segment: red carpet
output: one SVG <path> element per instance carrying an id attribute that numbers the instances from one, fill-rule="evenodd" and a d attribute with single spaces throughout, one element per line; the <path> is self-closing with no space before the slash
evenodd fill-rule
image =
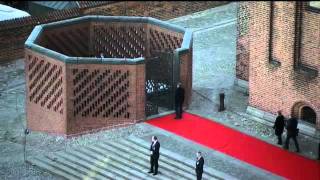
<path id="1" fill-rule="evenodd" d="M 174 120 L 174 115 L 170 115 L 150 120 L 147 123 L 171 132 L 198 143 L 231 156 L 238 159 L 276 174 L 289 179 L 320 180 L 320 164 L 315 160 L 311 160 L 291 152 L 286 151 L 279 147 L 272 145 L 253 137 L 247 135 L 212 121 L 192 114 L 184 113 L 182 120 Z M 293 143 L 292 139 L 290 143 Z"/>

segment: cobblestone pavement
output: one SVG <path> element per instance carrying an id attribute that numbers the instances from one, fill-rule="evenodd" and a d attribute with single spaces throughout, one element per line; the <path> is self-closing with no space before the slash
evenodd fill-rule
<path id="1" fill-rule="evenodd" d="M 259 138 L 267 142 L 274 144 L 275 140 L 272 129 L 261 124 L 251 120 L 244 116 L 247 103 L 247 96 L 234 88 L 233 84 L 235 76 L 235 40 L 236 36 L 235 15 L 235 11 L 236 3 L 227 5 L 191 15 L 171 20 L 172 24 L 173 23 L 194 29 L 194 49 L 193 86 L 192 103 L 189 111 L 219 122 L 228 126 Z M 162 147 L 175 151 L 186 157 L 194 158 L 194 152 L 200 149 L 204 152 L 206 158 L 206 162 L 218 170 L 225 172 L 243 179 L 279 179 L 279 177 L 260 169 L 218 152 L 209 149 L 177 136 L 173 136 L 169 133 L 143 123 L 132 126 L 108 131 L 104 131 L 75 138 L 66 139 L 56 136 L 33 132 L 27 137 L 27 157 L 40 154 L 49 154 L 53 152 L 65 150 L 70 148 L 83 146 L 101 141 L 113 140 L 126 137 L 132 134 L 139 136 L 149 141 L 151 134 L 157 134 L 162 143 Z M 0 161 L 0 179 L 58 179 L 57 177 L 30 165 L 24 163 L 23 149 L 24 140 L 23 131 L 26 125 L 25 118 L 25 89 L 24 68 L 23 59 L 0 64 Z M 302 147 L 302 154 L 311 158 L 315 158 L 316 147 L 314 142 L 310 138 L 299 136 L 299 140 Z M 218 94 L 220 91 L 224 91 L 226 95 L 226 104 L 227 110 L 221 113 L 217 112 Z"/>

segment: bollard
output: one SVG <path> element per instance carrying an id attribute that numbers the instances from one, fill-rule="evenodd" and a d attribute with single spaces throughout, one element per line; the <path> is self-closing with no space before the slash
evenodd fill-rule
<path id="1" fill-rule="evenodd" d="M 24 162 L 26 162 L 26 145 L 27 135 L 31 132 L 27 129 L 25 129 L 24 134 Z"/>
<path id="2" fill-rule="evenodd" d="M 219 94 L 220 100 L 219 112 L 226 110 L 225 109 L 224 104 L 224 100 L 225 96 L 224 92 L 223 92 Z"/>

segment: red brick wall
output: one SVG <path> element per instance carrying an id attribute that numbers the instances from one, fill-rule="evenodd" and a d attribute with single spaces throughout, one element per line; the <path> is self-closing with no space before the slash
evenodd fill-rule
<path id="1" fill-rule="evenodd" d="M 79 9 L 73 9 L 71 10 L 67 10 L 52 12 L 47 15 L 39 17 L 33 16 L 4 21 L 0 21 L 0 61 L 5 61 L 24 57 L 24 44 L 26 40 L 35 26 L 39 24 L 42 24 L 56 21 L 70 18 L 79 16 L 80 14 Z"/>
<path id="2" fill-rule="evenodd" d="M 65 64 L 61 62 L 37 53 L 26 48 L 26 61 L 25 65 L 26 73 L 26 99 L 27 125 L 31 130 L 38 131 L 42 131 L 56 134 L 73 135 L 77 135 L 98 130 L 132 124 L 145 119 L 145 64 L 133 65 L 116 65 L 94 64 Z"/>
<path id="3" fill-rule="evenodd" d="M 188 108 L 191 103 L 192 87 L 192 52 L 192 48 L 191 51 L 186 53 L 180 54 L 180 80 L 182 84 L 182 86 L 185 90 L 185 96 L 184 107 Z"/>
<path id="4" fill-rule="evenodd" d="M 320 37 L 319 33 L 320 29 L 320 22 L 319 17 L 320 19 L 320 13 L 318 13 L 310 11 L 305 11 L 303 12 L 302 33 L 302 40 L 301 45 L 302 43 L 301 52 L 302 50 L 301 56 L 301 60 L 304 65 L 308 65 L 317 68 L 315 69 L 320 69 Z"/>
<path id="5" fill-rule="evenodd" d="M 144 84 L 144 65 L 116 65 L 94 64 L 67 64 L 67 90 L 67 107 L 68 111 L 67 118 L 67 135 L 78 134 L 121 125 L 132 124 L 145 118 L 144 115 L 144 103 L 145 99 Z"/>
<path id="6" fill-rule="evenodd" d="M 129 1 L 125 2 L 117 2 L 110 4 L 106 4 L 95 7 L 91 7 L 80 9 L 74 9 L 50 12 L 49 14 L 40 17 L 34 16 L 5 21 L 0 21 L 0 61 L 21 58 L 24 56 L 24 43 L 30 34 L 35 25 L 62 20 L 89 14 L 102 15 L 121 16 L 125 15 L 132 16 L 148 16 L 161 19 L 162 20 L 167 20 L 173 18 L 204 10 L 228 3 L 228 1 L 199 1 L 195 2 L 185 1 L 146 1 L 148 2 L 140 1 Z"/>
<path id="7" fill-rule="evenodd" d="M 110 4 L 84 10 L 84 14 L 90 14 L 107 15 L 120 16 L 124 15 L 131 16 L 147 16 L 157 18 L 162 20 L 166 20 L 204 10 L 228 3 L 228 1 L 170 1 L 126 1 L 122 2 Z"/>
<path id="8" fill-rule="evenodd" d="M 274 114 L 279 110 L 283 110 L 285 116 L 291 115 L 294 105 L 299 102 L 303 102 L 313 108 L 317 114 L 317 127 L 320 128 L 320 93 L 319 89 L 320 85 L 320 80 L 319 76 L 310 80 L 294 69 L 294 57 L 295 27 L 295 2 L 275 2 L 273 29 L 273 41 L 272 46 L 273 48 L 272 59 L 275 59 L 281 63 L 279 67 L 272 65 L 269 61 L 269 28 L 270 20 L 269 16 L 270 10 L 270 2 L 257 2 L 249 4 L 249 9 L 250 16 L 249 23 L 249 60 L 250 64 L 249 69 L 249 105 Z M 305 11 L 303 19 L 301 58 L 302 65 L 307 64 L 320 71 L 319 58 L 314 58 L 319 56 L 319 39 L 320 33 L 319 22 L 320 14 Z"/>
<path id="9" fill-rule="evenodd" d="M 43 131 L 53 133 L 62 134 L 66 134 L 66 105 L 65 101 L 66 97 L 66 83 L 65 79 L 66 75 L 65 67 L 64 63 L 57 61 L 53 59 L 34 52 L 30 50 L 26 49 L 25 52 L 25 62 L 26 86 L 26 101 L 27 123 L 28 128 L 34 131 Z"/>

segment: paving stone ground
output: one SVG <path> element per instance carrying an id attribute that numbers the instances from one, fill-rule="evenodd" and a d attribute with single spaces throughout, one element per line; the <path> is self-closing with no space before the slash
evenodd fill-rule
<path id="1" fill-rule="evenodd" d="M 247 103 L 248 96 L 234 87 L 235 70 L 236 16 L 236 3 L 231 4 L 171 20 L 172 23 L 191 28 L 195 31 L 194 36 L 193 90 L 192 103 L 189 111 L 219 122 L 270 143 L 275 144 L 276 138 L 273 134 L 273 129 L 250 119 L 250 117 L 244 116 Z M 197 150 L 204 151 L 206 162 L 218 170 L 235 176 L 241 179 L 279 179 L 280 177 L 218 152 L 214 151 L 195 143 L 143 123 L 133 126 L 90 134 L 75 138 L 67 139 L 42 133 L 32 132 L 27 138 L 27 156 L 32 156 L 66 150 L 70 148 L 85 146 L 93 143 L 127 137 L 132 134 L 149 141 L 152 135 L 158 135 L 163 147 L 176 152 L 186 157 L 193 159 Z M 26 125 L 25 118 L 25 84 L 23 59 L 0 64 L 0 162 L 0 179 L 59 179 L 59 178 L 23 162 L 23 149 L 24 140 L 23 131 Z M 316 141 L 310 137 L 298 136 L 302 151 L 301 155 L 314 159 L 316 155 Z M 218 113 L 218 95 L 223 90 L 226 95 L 226 111 Z"/>

